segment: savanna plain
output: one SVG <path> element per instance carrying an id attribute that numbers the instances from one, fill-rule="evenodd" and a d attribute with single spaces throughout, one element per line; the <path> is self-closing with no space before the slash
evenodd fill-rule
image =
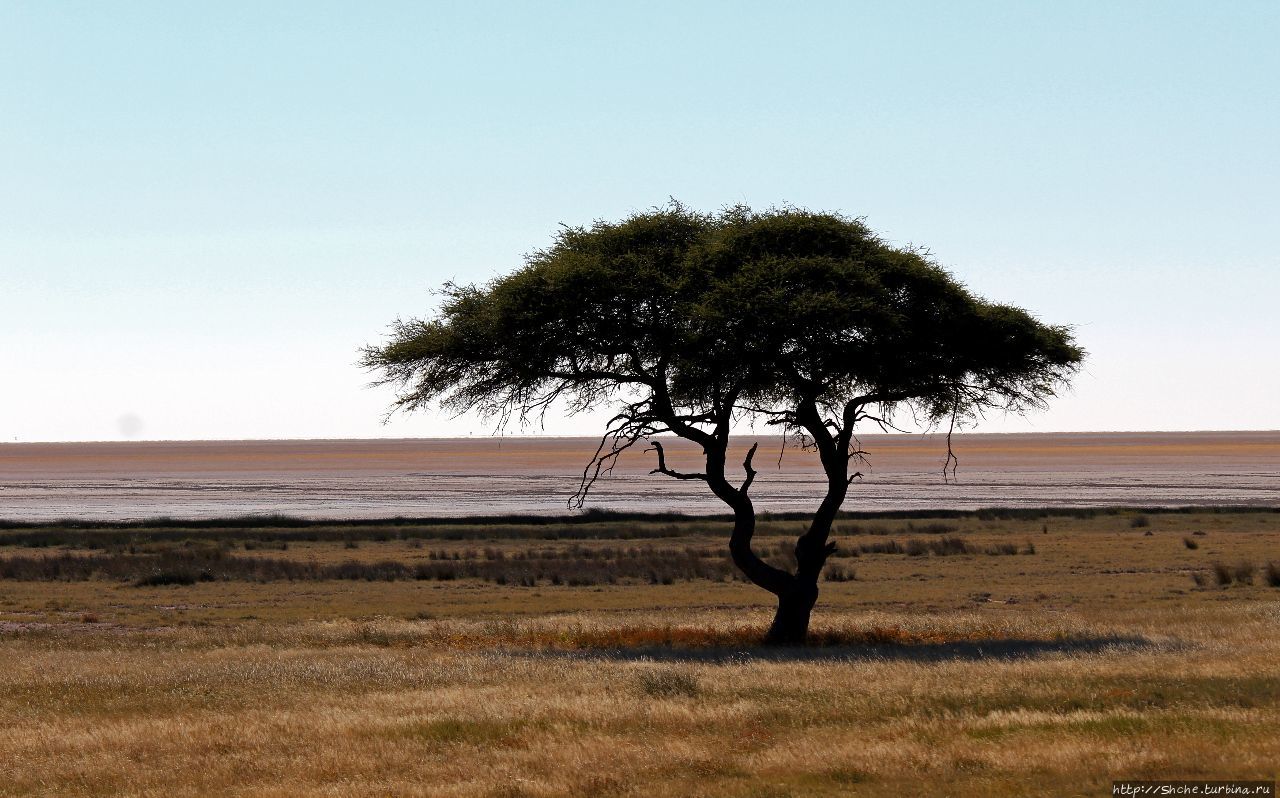
<path id="1" fill-rule="evenodd" d="M 1277 778 L 1280 749 L 1280 510 L 1211 510 L 1017 510 L 842 518 L 808 648 L 769 650 L 756 644 L 771 615 L 768 595 L 736 578 L 725 554 L 728 522 L 710 519 L 633 516 L 323 523 L 270 518 L 109 525 L 9 524 L 0 539 L 0 795 L 537 796 L 1109 795 L 1113 778 Z M 802 520 L 774 516 L 761 521 L 757 547 L 772 560 L 785 561 Z"/>

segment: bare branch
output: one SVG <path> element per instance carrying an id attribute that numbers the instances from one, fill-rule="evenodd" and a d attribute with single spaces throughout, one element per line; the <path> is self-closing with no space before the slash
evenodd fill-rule
<path id="1" fill-rule="evenodd" d="M 952 445 L 952 436 L 956 426 L 959 404 L 958 398 L 955 405 L 954 403 L 950 421 L 950 425 L 946 437 L 947 451 L 947 455 L 943 465 L 942 473 L 945 483 L 956 480 L 956 472 L 959 462 L 958 458 L 954 453 Z M 948 466 L 950 466 L 950 480 L 948 477 Z"/>
<path id="2" fill-rule="evenodd" d="M 708 475 L 701 473 L 688 473 L 678 472 L 667 467 L 663 447 L 658 441 L 651 441 L 652 447 L 644 451 L 656 451 L 658 459 L 658 467 L 648 473 L 653 474 L 660 473 L 677 479 L 686 480 L 698 479 L 706 481 Z"/>
<path id="3" fill-rule="evenodd" d="M 581 509 L 591 489 L 600 477 L 611 475 L 620 455 L 640 440 L 664 430 L 641 415 L 643 402 L 628 406 L 626 410 L 611 419 L 594 455 L 585 467 L 577 490 L 566 503 L 572 509 Z"/>
<path id="4" fill-rule="evenodd" d="M 750 448 L 744 460 L 743 465 L 746 477 L 739 490 L 742 494 L 746 494 L 755 479 L 757 472 L 753 467 L 752 462 L 754 456 L 758 448 L 758 442 L 755 442 Z"/>
<path id="5" fill-rule="evenodd" d="M 911 434 L 910 430 L 905 430 L 894 425 L 887 418 L 868 415 L 864 415 L 863 418 L 875 423 L 880 427 L 881 431 L 886 433 L 891 431 L 906 434 Z"/>

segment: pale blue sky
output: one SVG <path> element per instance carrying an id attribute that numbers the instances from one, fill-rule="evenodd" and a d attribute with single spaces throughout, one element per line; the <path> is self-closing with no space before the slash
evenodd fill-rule
<path id="1" fill-rule="evenodd" d="M 696 207 L 787 202 L 859 215 L 893 242 L 922 244 L 980 294 L 1026 307 L 1052 323 L 1073 323 L 1092 356 L 1073 393 L 1029 421 L 992 419 L 982 430 L 1277 429 L 1280 259 L 1280 3 L 1067 3 L 206 3 L 0 2 L 0 440 L 397 436 L 484 433 L 477 421 L 422 415 L 379 423 L 390 392 L 364 388 L 369 377 L 353 365 L 359 345 L 377 339 L 392 317 L 428 312 L 433 288 L 446 279 L 482 280 L 520 265 L 522 253 L 547 243 L 558 224 L 616 217 L 676 197 Z M 594 432 L 594 421 L 552 421 L 549 432 Z"/>

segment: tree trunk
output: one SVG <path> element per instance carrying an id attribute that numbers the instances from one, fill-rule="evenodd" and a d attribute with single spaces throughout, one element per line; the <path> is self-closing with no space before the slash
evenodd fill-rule
<path id="1" fill-rule="evenodd" d="M 772 624 L 766 635 L 764 642 L 768 645 L 787 646 L 795 646 L 802 645 L 806 642 L 811 613 L 817 601 L 819 591 L 815 580 L 797 576 L 791 582 L 787 589 L 778 594 L 778 607 Z"/>
<path id="2" fill-rule="evenodd" d="M 767 563 L 754 552 L 752 544 L 756 523 L 755 511 L 747 491 L 756 473 L 750 464 L 757 447 L 752 447 L 743 464 L 748 477 L 739 489 L 730 485 L 724 475 L 725 447 L 703 443 L 707 459 L 706 480 L 716 495 L 734 510 L 734 525 L 729 544 L 731 558 L 748 580 L 778 597 L 778 606 L 774 620 L 763 641 L 769 645 L 803 645 L 806 641 L 811 614 L 818 597 L 818 576 L 835 545 L 826 543 L 832 521 L 843 497 L 844 481 L 832 487 L 805 535 L 800 537 L 796 545 L 797 570 L 795 575 Z M 660 470 L 665 467 L 660 453 Z"/>
<path id="3" fill-rule="evenodd" d="M 778 606 L 773 623 L 765 638 L 766 645 L 802 645 L 806 643 L 811 613 L 819 596 L 818 580 L 827 560 L 835 549 L 835 544 L 827 542 L 836 510 L 843 498 L 843 491 L 834 487 L 804 534 L 797 540 L 795 551 L 797 571 L 787 579 L 781 590 L 774 591 L 778 597 Z"/>

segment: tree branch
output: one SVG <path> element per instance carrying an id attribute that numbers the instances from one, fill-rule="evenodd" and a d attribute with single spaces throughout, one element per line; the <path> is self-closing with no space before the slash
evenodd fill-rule
<path id="1" fill-rule="evenodd" d="M 650 401 L 654 417 L 667 425 L 671 431 L 680 436 L 699 444 L 705 449 L 715 445 L 715 439 L 711 434 L 685 421 L 675 412 L 666 381 L 665 370 L 657 375 L 652 385 L 653 395 Z M 659 368 L 666 369 L 661 364 Z"/>
<path id="2" fill-rule="evenodd" d="M 946 438 L 947 455 L 943 465 L 942 473 L 945 483 L 956 480 L 956 472 L 959 462 L 958 458 L 954 453 L 952 445 L 952 437 L 956 427 L 959 404 L 958 398 L 953 406 L 948 430 Z M 948 467 L 950 467 L 950 480 L 948 477 Z"/>
<path id="3" fill-rule="evenodd" d="M 578 489 L 567 503 L 570 509 L 581 509 L 589 492 L 600 477 L 611 475 L 620 455 L 644 437 L 664 431 L 659 427 L 654 426 L 651 420 L 640 415 L 643 401 L 632 405 L 611 419 L 594 455 L 584 468 Z"/>
<path id="4" fill-rule="evenodd" d="M 658 467 L 650 471 L 650 475 L 660 473 L 681 480 L 686 480 L 699 479 L 705 481 L 707 480 L 707 475 L 702 473 L 686 473 L 676 471 L 667 467 L 666 463 L 664 450 L 661 444 L 656 441 L 651 441 L 652 445 L 651 449 L 647 449 L 644 451 L 656 451 L 658 459 Z"/>
<path id="5" fill-rule="evenodd" d="M 739 493 L 746 494 L 755 479 L 757 472 L 753 467 L 752 462 L 754 456 L 758 448 L 758 442 L 755 442 L 750 448 L 744 460 L 743 465 L 746 477 L 739 489 Z"/>

